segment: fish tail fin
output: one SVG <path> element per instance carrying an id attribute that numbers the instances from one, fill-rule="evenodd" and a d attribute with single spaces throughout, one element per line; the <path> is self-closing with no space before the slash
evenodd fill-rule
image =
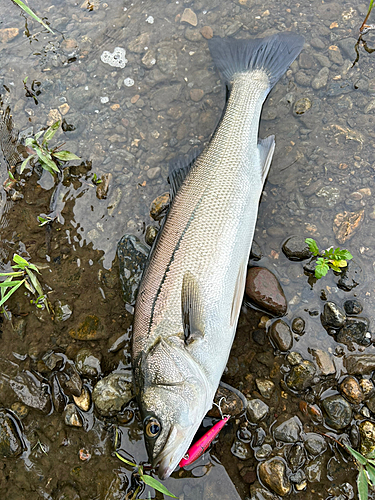
<path id="1" fill-rule="evenodd" d="M 250 72 L 256 70 L 262 70 L 267 74 L 269 81 L 269 90 L 273 87 L 302 50 L 304 43 L 304 38 L 294 33 L 284 32 L 261 39 L 254 39 L 250 40 L 240 39 L 223 39 L 219 37 L 211 38 L 208 43 L 211 55 L 216 66 L 224 78 L 227 84 L 230 84 L 235 74 Z"/>

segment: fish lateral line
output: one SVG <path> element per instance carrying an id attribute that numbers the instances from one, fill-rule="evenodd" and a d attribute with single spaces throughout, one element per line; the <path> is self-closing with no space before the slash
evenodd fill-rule
<path id="1" fill-rule="evenodd" d="M 215 438 L 228 421 L 230 417 L 229 415 L 226 415 L 203 435 L 199 440 L 191 446 L 185 455 L 181 460 L 179 464 L 180 467 L 184 467 L 194 462 L 204 453 Z"/>

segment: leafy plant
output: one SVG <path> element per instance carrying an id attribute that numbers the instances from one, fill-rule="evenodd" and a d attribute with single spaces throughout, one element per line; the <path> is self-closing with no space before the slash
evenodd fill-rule
<path id="1" fill-rule="evenodd" d="M 375 450 L 365 456 L 353 449 L 347 445 L 344 446 L 350 453 L 354 458 L 359 472 L 357 478 L 357 484 L 358 494 L 359 500 L 368 500 L 368 486 L 375 487 Z"/>
<path id="2" fill-rule="evenodd" d="M 374 0 L 370 0 L 370 2 L 367 14 L 361 26 L 359 31 L 362 32 L 367 26 L 368 28 L 367 24 L 366 24 L 369 17 L 372 9 L 373 7 Z"/>
<path id="3" fill-rule="evenodd" d="M 92 178 L 92 182 L 94 185 L 98 185 L 102 183 L 103 182 L 102 179 L 98 178 L 97 174 L 95 173 L 94 173 Z"/>
<path id="4" fill-rule="evenodd" d="M 43 303 L 49 313 L 50 310 L 47 298 L 43 291 L 39 281 L 36 276 L 36 273 L 40 274 L 39 270 L 36 265 L 32 264 L 17 254 L 14 253 L 13 260 L 16 264 L 11 266 L 12 271 L 0 273 L 0 306 L 3 306 L 5 302 L 9 299 L 14 292 L 23 285 L 34 295 L 37 295 L 37 299 L 32 301 L 39 308 L 43 308 Z"/>
<path id="5" fill-rule="evenodd" d="M 172 493 L 161 483 L 156 479 L 144 473 L 143 466 L 130 461 L 121 456 L 116 450 L 114 455 L 120 460 L 126 464 L 136 469 L 140 480 L 144 483 L 150 486 L 156 490 L 170 497 L 174 498 L 178 498 Z M 131 500 L 135 500 L 140 489 L 140 486 L 138 486 L 133 495 Z M 116 429 L 115 440 L 115 450 L 117 449 L 118 435 L 118 429 Z"/>
<path id="6" fill-rule="evenodd" d="M 332 247 L 321 252 L 319 249 L 315 240 L 311 238 L 306 238 L 304 242 L 308 245 L 311 252 L 315 257 L 318 257 L 316 261 L 315 273 L 315 277 L 319 279 L 326 275 L 330 268 L 335 271 L 339 272 L 348 265 L 347 261 L 352 259 L 353 257 L 349 251 L 338 247 L 335 249 Z"/>
<path id="7" fill-rule="evenodd" d="M 53 30 L 28 7 L 25 3 L 20 0 L 13 0 L 13 2 L 17 4 L 22 10 L 28 14 L 34 19 L 42 25 L 49 31 L 53 34 L 54 34 Z"/>
<path id="8" fill-rule="evenodd" d="M 60 121 L 57 121 L 46 130 L 38 132 L 34 137 L 28 137 L 25 141 L 25 145 L 34 151 L 23 162 L 21 166 L 20 173 L 22 173 L 30 159 L 38 160 L 42 167 L 53 175 L 56 173 L 60 174 L 60 162 L 64 162 L 72 160 L 80 160 L 80 158 L 74 154 L 67 151 L 58 151 L 61 145 L 54 148 L 55 149 L 50 150 L 48 145 L 49 141 L 53 138 L 60 125 Z M 43 136 L 42 143 L 37 141 Z"/>

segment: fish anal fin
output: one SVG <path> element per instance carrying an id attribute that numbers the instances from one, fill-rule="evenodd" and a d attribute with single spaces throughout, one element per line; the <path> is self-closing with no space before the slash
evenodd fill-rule
<path id="1" fill-rule="evenodd" d="M 184 331 L 184 340 L 186 345 L 190 344 L 194 341 L 204 336 L 202 302 L 200 298 L 200 294 L 198 281 L 192 273 L 189 271 L 184 274 L 182 285 L 181 298 L 182 319 Z"/>
<path id="2" fill-rule="evenodd" d="M 275 137 L 276 136 L 272 135 L 264 139 L 259 139 L 258 148 L 260 156 L 260 163 L 262 170 L 262 182 L 264 183 L 268 173 L 270 167 L 274 152 L 275 148 Z"/>
<path id="3" fill-rule="evenodd" d="M 230 321 L 230 325 L 233 326 L 235 325 L 238 319 L 239 314 L 243 299 L 245 285 L 247 265 L 243 262 L 240 266 L 237 277 L 234 294 L 232 302 L 231 316 Z"/>

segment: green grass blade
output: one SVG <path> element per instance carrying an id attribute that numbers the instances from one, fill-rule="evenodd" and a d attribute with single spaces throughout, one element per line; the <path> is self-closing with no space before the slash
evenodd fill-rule
<path id="1" fill-rule="evenodd" d="M 46 24 L 26 5 L 20 0 L 13 0 L 17 5 L 34 19 L 41 24 L 49 31 L 53 34 L 54 34 L 53 30 Z"/>
<path id="2" fill-rule="evenodd" d="M 15 286 L 24 281 L 25 280 L 14 280 L 10 281 L 0 282 L 0 288 L 10 288 Z"/>
<path id="3" fill-rule="evenodd" d="M 370 480 L 373 485 L 375 486 L 375 469 L 372 465 L 368 464 L 367 463 L 366 468 L 367 472 Z"/>
<path id="4" fill-rule="evenodd" d="M 31 155 L 23 161 L 20 168 L 20 174 L 22 174 L 27 164 L 30 160 L 30 159 L 34 157 L 36 155 Z"/>
<path id="5" fill-rule="evenodd" d="M 44 164 L 48 165 L 49 168 L 58 173 L 59 173 L 59 169 L 58 168 L 51 158 L 49 154 L 47 155 L 40 147 L 34 146 L 34 148 L 41 162 L 43 168 L 44 168 Z"/>
<path id="6" fill-rule="evenodd" d="M 40 284 L 37 278 L 36 277 L 29 268 L 26 268 L 26 271 L 30 279 L 33 286 L 37 292 L 39 296 L 40 296 L 44 295 Z"/>
<path id="7" fill-rule="evenodd" d="M 48 144 L 48 143 L 53 137 L 57 131 L 60 125 L 60 121 L 58 120 L 46 130 L 42 143 L 42 145 Z"/>
<path id="8" fill-rule="evenodd" d="M 368 500 L 368 484 L 366 475 L 362 466 L 357 477 L 357 482 L 358 494 L 359 500 Z"/>
<path id="9" fill-rule="evenodd" d="M 74 154 L 69 152 L 70 151 L 62 151 L 58 152 L 52 153 L 54 157 L 55 157 L 63 161 L 80 160 L 81 158 Z"/>
<path id="10" fill-rule="evenodd" d="M 29 266 L 29 262 L 17 254 L 14 254 L 13 259 L 14 262 L 23 268 L 27 267 Z"/>
<path id="11" fill-rule="evenodd" d="M 137 464 L 133 463 L 134 462 L 129 461 L 121 456 L 121 455 L 118 454 L 120 453 L 115 452 L 115 456 L 120 460 L 128 465 L 132 466 L 133 467 L 137 467 Z"/>
<path id="12" fill-rule="evenodd" d="M 14 287 L 0 300 L 0 306 L 2 306 L 16 290 L 26 281 L 24 280 L 22 281 L 20 281 L 19 284 Z"/>
<path id="13" fill-rule="evenodd" d="M 151 476 L 145 475 L 142 474 L 141 478 L 144 483 L 150 486 L 156 490 L 170 497 L 174 498 L 178 498 L 173 494 L 162 484 L 157 480 Z"/>
<path id="14" fill-rule="evenodd" d="M 366 465 L 367 461 L 367 459 L 361 454 L 347 445 L 345 445 L 347 449 L 358 462 L 362 465 Z"/>

